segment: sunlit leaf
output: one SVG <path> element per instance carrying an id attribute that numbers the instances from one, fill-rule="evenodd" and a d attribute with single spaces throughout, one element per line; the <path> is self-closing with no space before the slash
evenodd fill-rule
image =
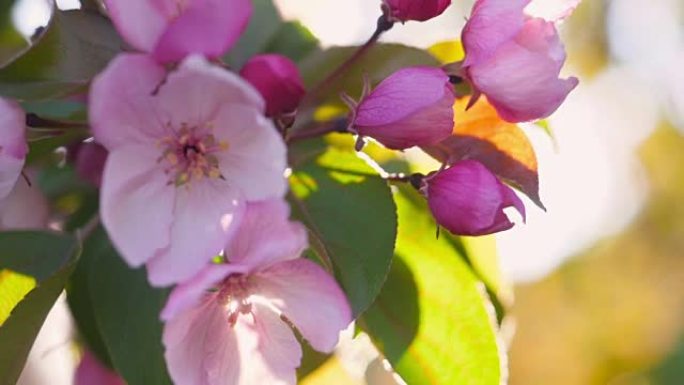
<path id="1" fill-rule="evenodd" d="M 469 100 L 465 97 L 459 100 L 454 104 L 455 124 L 452 136 L 436 145 L 423 147 L 422 149 L 441 162 L 456 162 L 463 159 L 474 159 L 484 164 L 488 169 L 507 182 L 519 189 L 540 207 L 544 208 L 539 195 L 539 182 L 537 158 L 531 143 L 521 128 L 500 118 L 493 107 L 482 97 L 473 107 L 466 111 Z"/>
<path id="2" fill-rule="evenodd" d="M 424 199 L 409 187 L 402 187 L 400 193 L 395 194 L 399 215 L 399 230 L 395 259 L 386 284 L 376 302 L 364 315 L 361 324 L 403 379 L 409 384 L 434 385 L 501 385 L 505 376 L 505 361 L 498 344 L 493 311 L 482 285 L 468 265 L 463 255 L 446 239 L 435 237 L 434 221 L 429 213 Z"/>

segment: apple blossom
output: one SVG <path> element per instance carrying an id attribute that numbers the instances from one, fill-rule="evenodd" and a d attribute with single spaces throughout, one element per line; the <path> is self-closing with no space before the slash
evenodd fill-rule
<path id="1" fill-rule="evenodd" d="M 503 119 L 512 122 L 528 121 L 547 117 L 559 107 L 568 95 L 578 84 L 577 78 L 560 79 L 559 74 L 566 58 L 565 50 L 556 29 L 555 20 L 551 21 L 538 17 L 529 16 L 525 11 L 531 0 L 478 0 L 473 7 L 472 14 L 463 31 L 462 38 L 466 55 L 462 68 L 464 75 L 473 86 L 475 100 L 480 93 L 485 95 Z M 558 18 L 567 16 L 574 7 L 569 5 L 553 15 Z M 575 7 L 578 1 L 573 1 Z"/>
<path id="2" fill-rule="evenodd" d="M 388 9 L 390 18 L 398 21 L 405 22 L 410 20 L 419 21 L 425 21 L 441 15 L 451 3 L 451 0 L 384 0 L 384 4 Z"/>
<path id="3" fill-rule="evenodd" d="M 85 351 L 77 368 L 75 373 L 74 382 L 75 385 L 125 385 L 125 382 L 115 373 L 100 363 L 94 355 L 88 351 Z"/>
<path id="4" fill-rule="evenodd" d="M 522 202 L 510 187 L 503 184 L 482 164 L 473 160 L 464 160 L 444 170 L 439 171 L 422 179 L 421 191 L 427 198 L 429 207 L 438 224 L 442 226 L 454 234 L 475 236 L 489 234 L 510 229 L 513 225 L 504 212 L 503 208 L 514 207 L 525 219 L 525 208 Z"/>
<path id="5" fill-rule="evenodd" d="M 446 138 L 451 134 L 454 122 L 453 106 L 455 97 L 449 78 L 442 69 L 429 67 L 411 67 L 399 70 L 384 80 L 371 92 L 367 83 L 360 101 L 356 102 L 346 95 L 342 95 L 351 110 L 349 131 L 359 135 L 357 150 L 363 146 L 363 138 L 369 136 L 391 149 L 401 150 L 415 146 L 434 144 Z"/>
<path id="6" fill-rule="evenodd" d="M 254 86 L 261 94 L 266 102 L 266 112 L 268 116 L 276 116 L 294 112 L 297 108 L 305 93 L 303 82 L 296 64 L 286 57 L 278 54 L 263 54 L 252 57 L 243 67 L 239 74 Z"/>
<path id="7" fill-rule="evenodd" d="M 100 212 L 102 221 L 113 243 L 128 264 L 135 267 L 146 263 L 152 285 L 164 286 L 190 278 L 215 256 L 232 234 L 246 200 L 258 200 L 284 196 L 285 190 L 286 147 L 271 122 L 264 117 L 264 102 L 260 95 L 246 82 L 236 75 L 209 63 L 199 56 L 190 56 L 177 69 L 169 74 L 148 56 L 127 54 L 118 56 L 94 81 L 89 100 L 91 124 L 95 139 L 109 151 L 102 179 Z"/>
<path id="8" fill-rule="evenodd" d="M 179 61 L 191 54 L 200 54 L 212 58 L 219 57 L 234 45 L 246 27 L 253 11 L 253 6 L 251 0 L 105 0 L 106 7 L 115 26 L 127 42 L 140 51 L 152 53 L 156 59 L 162 62 L 172 62 Z"/>
<path id="9" fill-rule="evenodd" d="M 49 211 L 49 205 L 47 199 L 39 188 L 35 185 L 29 185 L 28 181 L 23 178 L 19 178 L 10 193 L 5 197 L 0 200 L 0 231 L 14 229 L 14 230 L 25 229 L 42 229 L 47 226 Z"/>
<path id="10" fill-rule="evenodd" d="M 25 125 L 25 114 L 19 105 L 15 102 L 4 98 L 0 98 L 0 199 L 6 197 L 12 190 L 23 169 L 28 148 L 26 140 Z"/>
<path id="11" fill-rule="evenodd" d="M 249 204 L 238 234 L 230 241 L 225 250 L 226 263 L 209 265 L 202 273 L 174 289 L 161 315 L 166 322 L 163 334 L 167 366 L 174 383 L 186 385 L 209 385 L 296 384 L 295 370 L 300 364 L 302 351 L 289 323 L 293 324 L 314 349 L 330 353 L 337 343 L 339 332 L 348 326 L 352 319 L 350 307 L 342 291 L 333 278 L 317 264 L 299 256 L 307 244 L 305 227 L 288 221 L 289 207 L 280 199 Z"/>

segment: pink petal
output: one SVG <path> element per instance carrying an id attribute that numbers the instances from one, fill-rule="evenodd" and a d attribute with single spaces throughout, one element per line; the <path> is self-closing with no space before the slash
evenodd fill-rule
<path id="1" fill-rule="evenodd" d="M 282 138 L 270 121 L 254 108 L 237 105 L 225 105 L 218 113 L 213 122 L 215 135 L 218 140 L 228 142 L 229 149 L 216 154 L 219 161 L 219 166 L 222 174 L 228 182 L 241 190 L 247 200 L 262 200 L 283 197 L 287 189 L 287 184 L 284 175 L 286 167 L 286 147 Z"/>
<path id="2" fill-rule="evenodd" d="M 522 202 L 509 187 L 504 185 L 485 167 L 477 161 L 467 160 L 455 164 L 448 169 L 439 172 L 427 180 L 427 196 L 430 209 L 439 224 L 454 234 L 475 236 L 489 234 L 509 229 L 514 225 L 508 218 L 502 210 L 507 207 L 516 207 L 524 217 L 525 213 Z"/>
<path id="3" fill-rule="evenodd" d="M 473 83 L 482 93 L 486 94 L 490 102 L 497 110 L 502 118 L 511 122 L 519 122 L 545 118 L 555 111 L 563 102 L 567 96 L 578 84 L 577 78 L 559 79 L 560 70 L 565 60 L 565 54 L 563 46 L 553 24 L 539 19 L 529 19 L 516 39 L 501 46 L 492 58 L 469 69 L 469 75 Z"/>
<path id="4" fill-rule="evenodd" d="M 158 99 L 159 108 L 164 110 L 163 115 L 176 124 L 185 123 L 190 126 L 203 125 L 215 119 L 220 110 L 226 106 L 241 105 L 252 108 L 255 114 L 263 114 L 264 108 L 264 101 L 256 90 L 248 83 L 235 74 L 220 67 L 211 64 L 205 59 L 200 56 L 191 56 L 184 60 L 176 70 L 170 73 L 164 84 L 160 87 Z"/>
<path id="5" fill-rule="evenodd" d="M 76 370 L 74 381 L 74 385 L 125 385 L 125 383 L 118 375 L 98 361 L 89 351 L 85 351 L 81 360 Z"/>
<path id="6" fill-rule="evenodd" d="M 238 351 L 237 338 L 235 329 L 230 327 L 225 309 L 215 300 L 215 296 L 207 296 L 197 307 L 184 311 L 165 324 L 162 338 L 165 349 L 165 357 L 169 374 L 175 384 L 192 385 L 213 385 L 238 384 L 241 369 L 240 355 Z"/>
<path id="7" fill-rule="evenodd" d="M 307 236 L 306 229 L 299 223 L 289 221 L 290 209 L 286 202 L 281 199 L 273 199 L 265 201 L 249 203 L 237 234 L 228 245 L 225 252 L 229 262 L 247 266 L 252 270 L 257 270 L 278 262 L 298 258 L 307 246 Z"/>
<path id="8" fill-rule="evenodd" d="M 95 139 L 111 151 L 120 146 L 135 143 L 151 143 L 150 146 L 154 146 L 159 138 L 164 137 L 166 118 L 158 113 L 156 97 L 152 94 L 163 81 L 166 75 L 164 68 L 156 64 L 150 57 L 143 55 L 122 54 L 116 57 L 102 73 L 96 77 L 90 90 L 89 105 L 89 117 Z"/>
<path id="9" fill-rule="evenodd" d="M 211 288 L 215 286 L 231 274 L 242 274 L 247 273 L 247 269 L 239 265 L 227 264 L 211 264 L 206 267 L 201 272 L 191 279 L 180 284 L 173 289 L 161 314 L 161 320 L 168 321 L 174 318 L 180 313 L 198 305 L 198 304 Z"/>
<path id="10" fill-rule="evenodd" d="M 235 327 L 240 353 L 240 380 L 235 385 L 253 385 L 257 384 L 280 385 L 296 385 L 296 368 L 301 364 L 302 350 L 291 328 L 274 312 L 263 305 L 257 303 L 252 305 L 252 315 L 244 315 L 239 317 Z M 216 379 L 220 380 L 226 370 L 217 371 Z"/>
<path id="11" fill-rule="evenodd" d="M 195 0 L 188 3 L 187 8 L 182 11 L 175 20 L 171 21 L 158 41 L 154 50 L 154 56 L 162 62 L 178 61 L 191 54 L 196 53 L 212 58 L 219 57 L 235 44 L 247 25 L 252 13 L 252 2 L 248 0 Z"/>
<path id="12" fill-rule="evenodd" d="M 394 73 L 384 80 L 365 98 L 360 103 L 356 113 L 355 125 L 362 126 L 376 126 L 394 123 L 438 102 L 443 98 L 445 93 L 444 89 L 449 80 L 444 71 L 439 68 L 425 67 L 412 67 L 402 69 Z"/>
<path id="13" fill-rule="evenodd" d="M 131 145 L 118 148 L 110 153 L 104 169 L 100 209 L 102 220 L 111 240 L 127 263 L 134 267 L 141 265 L 168 246 L 170 241 L 174 202 L 176 190 L 174 186 L 168 184 L 168 178 L 157 163 L 158 152 L 155 147 L 140 145 Z"/>
<path id="14" fill-rule="evenodd" d="M 165 249 L 160 251 L 147 263 L 148 277 L 153 286 L 166 286 L 189 279 L 202 270 L 222 249 L 235 233 L 244 207 L 242 198 L 238 190 L 222 180 L 207 180 L 194 182 L 184 186 L 176 187 L 176 192 L 170 239 Z"/>
<path id="15" fill-rule="evenodd" d="M 89 182 L 96 187 L 100 187 L 102 180 L 102 175 L 108 154 L 107 150 L 102 146 L 95 142 L 87 142 L 81 144 L 78 148 L 76 156 L 75 168 L 80 177 Z"/>
<path id="16" fill-rule="evenodd" d="M 127 42 L 139 50 L 146 52 L 151 52 L 165 29 L 172 15 L 170 11 L 177 7 L 178 2 L 175 0 L 104 0 L 109 15 L 115 26 L 119 32 Z"/>
<path id="17" fill-rule="evenodd" d="M 487 59 L 493 55 L 499 46 L 514 38 L 523 26 L 525 20 L 524 9 L 531 0 L 478 0 L 473 7 L 471 15 L 462 32 L 462 39 L 466 55 L 463 67 L 467 67 Z"/>
<path id="18" fill-rule="evenodd" d="M 19 178 L 8 196 L 0 200 L 0 231 L 11 229 L 42 229 L 46 228 L 49 215 L 49 208 L 47 199 L 36 184 L 29 186 L 26 180 Z"/>
<path id="19" fill-rule="evenodd" d="M 21 173 L 28 150 L 25 134 L 25 114 L 21 108 L 16 102 L 6 99 L 0 98 L 0 199 L 4 198 L 11 192 Z"/>
<path id="20" fill-rule="evenodd" d="M 256 291 L 267 299 L 274 305 L 298 328 L 301 333 L 309 342 L 314 349 L 324 352 L 331 352 L 337 343 L 340 331 L 346 328 L 352 321 L 351 309 L 345 295 L 333 277 L 315 263 L 306 259 L 301 258 L 296 260 L 288 261 L 276 264 L 261 272 L 254 278 L 257 286 Z"/>

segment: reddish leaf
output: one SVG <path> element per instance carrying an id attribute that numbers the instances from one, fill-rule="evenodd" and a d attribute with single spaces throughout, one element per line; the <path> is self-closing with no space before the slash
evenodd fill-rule
<path id="1" fill-rule="evenodd" d="M 545 209 L 539 195 L 539 183 L 537 159 L 533 148 L 524 132 L 515 124 L 504 121 L 498 115 L 495 110 L 487 101 L 485 97 L 481 97 L 471 108 L 465 111 L 470 98 L 462 98 L 454 104 L 455 118 L 455 124 L 452 136 L 436 145 L 423 147 L 423 150 L 441 162 L 453 163 L 465 159 L 473 159 L 481 162 L 495 174 L 524 193 L 540 207 Z"/>

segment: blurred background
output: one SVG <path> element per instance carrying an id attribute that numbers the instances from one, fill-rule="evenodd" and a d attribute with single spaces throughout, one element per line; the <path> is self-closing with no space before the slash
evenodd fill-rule
<path id="1" fill-rule="evenodd" d="M 548 210 L 544 213 L 529 202 L 528 222 L 496 237 L 503 270 L 514 286 L 515 302 L 505 333 L 510 340 L 510 385 L 684 385 L 684 170 L 684 0 L 584 0 L 572 17 L 561 26 L 569 57 L 564 72 L 580 77 L 582 83 L 548 122 L 554 137 L 535 126 L 525 127 L 539 156 L 542 198 Z M 379 13 L 379 0 L 276 0 L 284 17 L 302 21 L 326 46 L 358 44 L 369 36 Z M 63 305 L 56 306 L 34 349 L 22 384 L 69 384 L 73 371 L 73 352 L 68 341 L 69 316 Z M 342 344 L 337 357 L 308 378 L 305 385 L 326 384 L 381 385 L 397 383 L 363 339 Z M 399 24 L 382 39 L 426 48 L 441 41 L 457 40 L 473 1 L 456 0 L 447 13 L 428 23 Z M 49 17 L 43 0 L 20 0 L 11 11 L 19 31 L 28 36 Z M 78 0 L 57 2 L 64 8 L 78 7 Z"/>

